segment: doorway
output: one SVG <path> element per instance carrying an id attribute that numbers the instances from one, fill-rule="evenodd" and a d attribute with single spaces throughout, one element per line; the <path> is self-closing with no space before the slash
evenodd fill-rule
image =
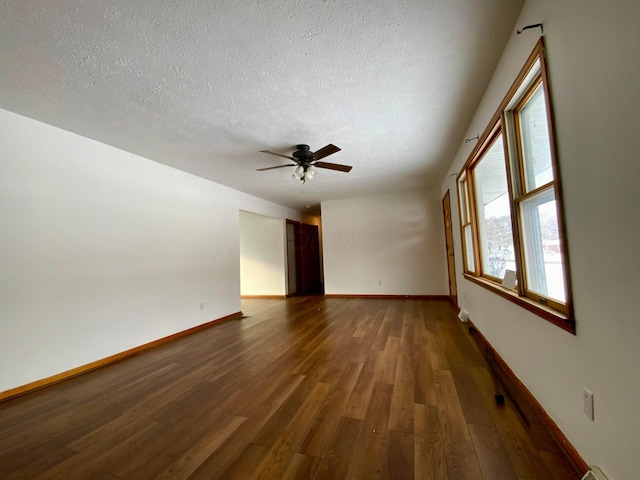
<path id="1" fill-rule="evenodd" d="M 302 223 L 287 219 L 286 223 L 287 245 L 288 295 L 319 294 L 324 294 L 322 281 L 319 232 L 318 226 Z"/>
<path id="2" fill-rule="evenodd" d="M 240 291 L 242 297 L 276 298 L 285 298 L 286 292 L 286 274 L 285 239 L 282 219 L 265 216 L 240 210 L 239 215 L 240 259 Z"/>

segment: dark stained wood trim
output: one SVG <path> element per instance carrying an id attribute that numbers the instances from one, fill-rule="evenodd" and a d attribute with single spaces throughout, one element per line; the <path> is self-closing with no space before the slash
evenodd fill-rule
<path id="1" fill-rule="evenodd" d="M 507 300 L 512 302 L 525 309 L 547 320 L 555 325 L 572 334 L 576 335 L 576 324 L 574 319 L 566 316 L 550 308 L 546 308 L 540 304 L 526 297 L 520 296 L 515 292 L 507 289 L 496 283 L 464 273 L 464 278 L 490 291 Z"/>
<path id="2" fill-rule="evenodd" d="M 447 258 L 447 266 L 449 293 L 449 299 L 455 307 L 459 307 L 457 299 L 457 281 L 455 265 L 455 251 L 453 243 L 453 226 L 450 193 L 450 189 L 447 189 L 447 191 L 442 199 L 443 218 L 445 233 L 445 247 Z M 448 226 L 447 223 L 447 213 L 448 215 Z"/>
<path id="3" fill-rule="evenodd" d="M 188 329 L 156 340 L 110 356 L 75 368 L 34 382 L 1 392 L 0 393 L 0 402 L 35 391 L 77 376 L 97 369 L 114 363 L 139 353 L 159 346 L 210 327 L 217 324 L 230 320 L 242 317 L 242 312 L 240 311 L 228 315 Z"/>
<path id="4" fill-rule="evenodd" d="M 447 295 L 407 295 L 367 294 L 325 294 L 325 297 L 330 298 L 360 298 L 383 299 L 406 299 L 429 300 L 450 300 L 450 297 Z"/>
<path id="5" fill-rule="evenodd" d="M 289 297 L 286 295 L 241 295 L 241 299 L 285 299 Z"/>
<path id="6" fill-rule="evenodd" d="M 507 377 L 509 381 L 515 387 L 538 417 L 580 474 L 583 475 L 589 470 L 589 466 L 553 420 L 547 413 L 535 397 L 516 375 L 506 362 L 499 354 L 470 319 L 468 322 L 470 333 L 482 349 L 485 349 L 488 354 L 492 357 Z"/>

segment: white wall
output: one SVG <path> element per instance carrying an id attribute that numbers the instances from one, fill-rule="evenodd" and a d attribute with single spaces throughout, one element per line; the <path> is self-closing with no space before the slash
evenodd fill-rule
<path id="1" fill-rule="evenodd" d="M 284 296 L 286 292 L 286 263 L 285 224 L 284 220 L 246 212 L 240 210 L 240 248 L 241 294 L 249 296 L 254 295 L 273 295 Z"/>
<path id="2" fill-rule="evenodd" d="M 637 0 L 585 1 L 528 0 L 525 4 L 510 40 L 482 102 L 466 133 L 468 138 L 482 132 L 537 41 L 539 30 L 531 30 L 517 37 L 515 30 L 525 25 L 544 22 L 552 100 L 554 104 L 558 151 L 563 188 L 578 335 L 573 336 L 482 288 L 458 276 L 459 302 L 470 311 L 472 319 L 531 391 L 588 463 L 599 464 L 612 480 L 638 479 L 640 375 L 640 256 L 638 249 L 640 234 L 639 191 L 640 113 L 640 4 Z M 582 387 L 586 387 L 595 394 L 595 422 L 583 415 Z M 456 202 L 452 201 L 457 270 L 462 271 L 461 243 Z M 462 143 L 449 172 L 459 171 L 474 145 Z M 455 179 L 445 178 L 442 192 L 449 188 L 455 194 Z"/>
<path id="3" fill-rule="evenodd" d="M 326 294 L 379 294 L 402 295 L 448 295 L 448 291 L 441 198 L 438 191 L 418 190 L 414 191 L 322 202 L 322 212 L 325 290 Z"/>
<path id="4" fill-rule="evenodd" d="M 238 211 L 242 209 L 281 218 L 298 218 L 298 213 L 91 140 L 0 109 L 0 339 L 0 392 L 30 383 L 235 312 L 240 311 L 240 287 Z"/>

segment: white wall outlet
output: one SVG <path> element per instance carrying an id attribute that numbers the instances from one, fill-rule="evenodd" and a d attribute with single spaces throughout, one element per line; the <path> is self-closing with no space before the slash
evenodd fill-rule
<path id="1" fill-rule="evenodd" d="M 200 303 L 200 309 L 201 311 L 204 310 L 204 303 Z"/>
<path id="2" fill-rule="evenodd" d="M 458 314 L 458 319 L 459 317 L 460 321 L 465 323 L 468 322 L 470 316 L 468 311 L 464 308 L 460 310 Z"/>
<path id="3" fill-rule="evenodd" d="M 382 285 L 382 280 L 378 280 L 378 285 Z"/>
<path id="4" fill-rule="evenodd" d="M 594 421 L 594 396 L 592 392 L 585 388 L 583 388 L 583 399 L 584 413 L 590 420 Z"/>

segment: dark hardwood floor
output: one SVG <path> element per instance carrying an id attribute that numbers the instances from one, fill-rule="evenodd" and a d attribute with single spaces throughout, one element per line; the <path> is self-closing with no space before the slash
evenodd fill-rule
<path id="1" fill-rule="evenodd" d="M 30 479 L 272 479 L 401 479 L 568 480 L 580 478 L 543 428 L 527 427 L 508 399 L 505 406 L 498 406 L 486 363 L 447 302 L 420 300 L 342 299 L 314 296 L 279 300 L 243 300 L 244 319 L 228 321 L 93 372 L 0 404 L 0 478 Z"/>

